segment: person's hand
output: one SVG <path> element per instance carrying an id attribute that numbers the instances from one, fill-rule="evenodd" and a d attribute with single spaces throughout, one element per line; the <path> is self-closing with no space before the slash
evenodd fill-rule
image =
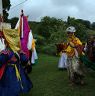
<path id="1" fill-rule="evenodd" d="M 68 44 L 72 47 L 76 47 L 75 46 L 73 42 L 71 42 Z"/>

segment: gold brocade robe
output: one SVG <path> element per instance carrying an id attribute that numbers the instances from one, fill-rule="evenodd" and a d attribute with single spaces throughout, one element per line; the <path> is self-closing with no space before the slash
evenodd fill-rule
<path id="1" fill-rule="evenodd" d="M 74 47 L 79 46 L 77 45 L 82 45 L 82 43 L 77 37 L 73 36 L 71 37 L 73 38 L 68 38 L 68 46 L 65 50 L 68 56 L 69 57 L 73 57 L 75 55 L 75 51 Z"/>

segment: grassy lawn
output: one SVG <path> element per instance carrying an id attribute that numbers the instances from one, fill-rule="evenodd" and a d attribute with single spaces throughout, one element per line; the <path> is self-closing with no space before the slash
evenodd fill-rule
<path id="1" fill-rule="evenodd" d="M 86 72 L 86 75 L 85 80 L 87 84 L 83 86 L 71 86 L 68 79 L 67 72 L 66 70 L 62 71 L 59 71 L 57 67 L 58 62 L 59 58 L 57 57 L 50 56 L 48 55 L 40 54 L 39 57 L 38 64 L 33 66 L 33 70 L 31 74 L 30 73 L 30 77 L 32 81 L 34 86 L 33 89 L 31 89 L 30 93 L 23 95 L 20 96 L 95 96 L 95 72 L 92 71 Z"/>

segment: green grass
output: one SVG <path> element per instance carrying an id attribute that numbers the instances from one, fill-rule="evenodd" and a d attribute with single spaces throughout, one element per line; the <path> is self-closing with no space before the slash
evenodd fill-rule
<path id="1" fill-rule="evenodd" d="M 57 67 L 58 62 L 59 58 L 57 57 L 50 56 L 48 55 L 40 54 L 39 57 L 38 64 L 37 64 L 33 66 L 33 70 L 31 74 L 30 73 L 30 77 L 32 81 L 34 86 L 28 94 L 22 95 L 23 96 L 95 96 L 95 72 L 92 71 L 86 72 L 86 75 L 85 80 L 87 84 L 84 86 L 71 86 L 69 82 L 67 72 L 66 70 L 62 71 L 59 71 Z"/>

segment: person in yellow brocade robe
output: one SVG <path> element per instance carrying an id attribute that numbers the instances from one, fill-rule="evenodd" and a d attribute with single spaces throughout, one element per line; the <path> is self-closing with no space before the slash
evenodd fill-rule
<path id="1" fill-rule="evenodd" d="M 79 60 L 79 56 L 78 52 L 77 47 L 82 46 L 82 42 L 76 37 L 75 38 L 74 32 L 76 32 L 76 31 L 75 27 L 71 26 L 66 29 L 68 36 L 67 44 L 68 46 L 65 50 L 65 51 L 67 55 L 67 63 L 69 76 L 70 80 L 74 83 L 78 83 L 83 84 L 84 83 L 83 80 L 83 76 L 84 78 L 83 73 L 80 68 Z"/>

